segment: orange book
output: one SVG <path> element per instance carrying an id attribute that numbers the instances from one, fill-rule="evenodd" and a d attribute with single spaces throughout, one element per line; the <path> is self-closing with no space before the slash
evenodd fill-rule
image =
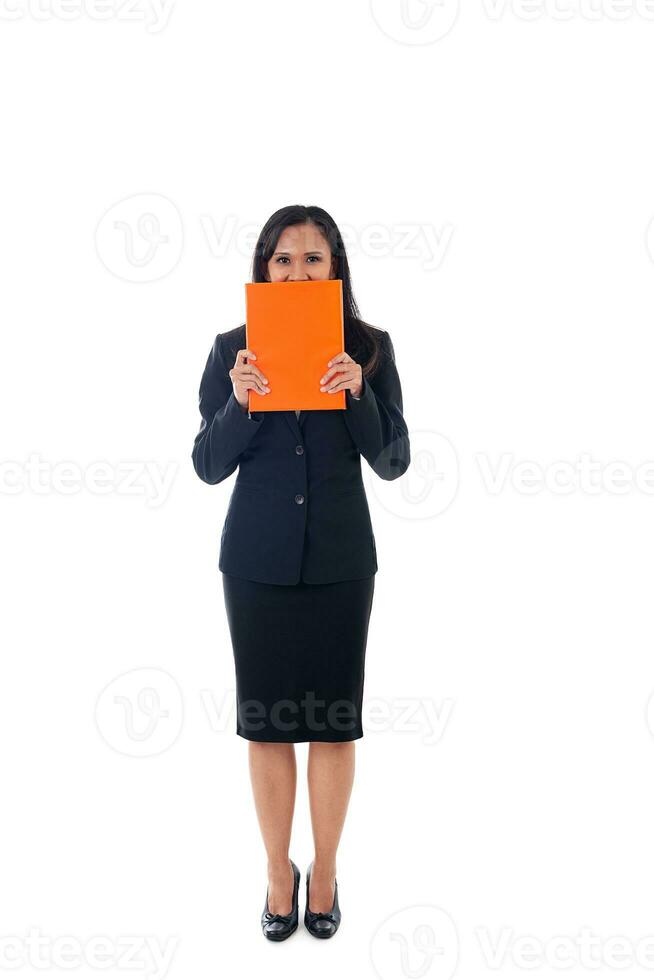
<path id="1" fill-rule="evenodd" d="M 344 350 L 344 323 L 341 279 L 328 280 L 262 283 L 246 283 L 246 345 L 256 356 L 254 363 L 268 380 L 270 392 L 263 395 L 248 389 L 249 411 L 268 411 L 338 409 L 346 409 L 345 389 L 332 394 L 320 391 L 320 380 L 328 369 L 328 361 Z"/>

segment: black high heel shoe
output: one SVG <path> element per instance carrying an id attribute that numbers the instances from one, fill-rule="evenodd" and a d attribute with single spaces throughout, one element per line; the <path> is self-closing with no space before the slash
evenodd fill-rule
<path id="1" fill-rule="evenodd" d="M 294 876 L 294 884 L 292 902 L 292 910 L 288 915 L 274 914 L 269 911 L 268 902 L 268 891 L 267 889 L 265 906 L 261 918 L 261 924 L 263 933 L 266 938 L 273 941 L 282 941 L 286 939 L 297 929 L 299 920 L 298 907 L 300 872 L 297 866 L 290 860 Z"/>
<path id="2" fill-rule="evenodd" d="M 336 878 L 334 884 L 334 899 L 331 911 L 327 912 L 311 912 L 309 905 L 310 878 L 313 862 L 310 863 L 306 875 L 306 901 L 304 917 L 304 923 L 309 932 L 315 937 L 323 939 L 330 938 L 336 933 L 341 921 L 341 913 L 338 901 L 338 888 Z"/>

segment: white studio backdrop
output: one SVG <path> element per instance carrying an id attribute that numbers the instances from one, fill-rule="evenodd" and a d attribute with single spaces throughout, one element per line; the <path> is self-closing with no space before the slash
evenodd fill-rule
<path id="1" fill-rule="evenodd" d="M 4 796 L 1 821 L 0 959 L 15 977 L 284 977 L 402 977 L 649 976 L 654 965 L 651 907 L 654 739 L 653 570 L 654 444 L 653 440 L 654 138 L 654 4 L 643 0 L 472 0 L 214 4 L 192 0 L 0 0 L 2 356 L 0 360 L 3 674 L 0 703 Z M 361 315 L 393 337 L 412 445 L 413 466 L 398 484 L 384 484 L 363 464 L 379 559 L 366 666 L 366 734 L 357 746 L 357 777 L 338 860 L 343 926 L 333 942 L 318 948 L 303 929 L 280 949 L 265 942 L 257 924 L 265 896 L 265 860 L 251 801 L 245 742 L 235 735 L 233 664 L 217 564 L 220 530 L 234 478 L 212 488 L 196 478 L 189 455 L 199 424 L 197 388 L 214 336 L 244 321 L 244 293 L 255 236 L 272 211 L 295 202 L 328 209 L 345 233 Z M 304 871 L 311 854 L 303 745 L 292 856 Z"/>

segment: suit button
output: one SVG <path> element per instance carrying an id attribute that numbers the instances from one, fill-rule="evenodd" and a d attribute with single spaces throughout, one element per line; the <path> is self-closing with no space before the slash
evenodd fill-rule
<path id="1" fill-rule="evenodd" d="M 294 499 L 297 504 L 302 504 L 304 501 L 304 496 L 301 494 L 296 494 Z"/>
<path id="2" fill-rule="evenodd" d="M 295 448 L 296 454 L 301 455 L 304 453 L 304 449 L 301 445 L 297 445 Z"/>

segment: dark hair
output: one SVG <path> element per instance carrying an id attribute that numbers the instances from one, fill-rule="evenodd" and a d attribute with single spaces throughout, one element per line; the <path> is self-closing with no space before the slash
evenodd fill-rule
<path id="1" fill-rule="evenodd" d="M 349 267 L 344 243 L 340 232 L 332 217 L 324 210 L 317 206 L 290 205 L 276 211 L 266 222 L 261 231 L 255 247 L 252 265 L 252 282 L 267 282 L 267 264 L 274 252 L 281 234 L 289 226 L 301 224 L 312 224 L 316 226 L 328 242 L 332 256 L 336 261 L 335 277 L 342 281 L 345 346 L 346 351 L 360 364 L 364 375 L 374 374 L 379 363 L 381 348 L 379 336 L 371 325 L 362 320 L 352 289 Z"/>

